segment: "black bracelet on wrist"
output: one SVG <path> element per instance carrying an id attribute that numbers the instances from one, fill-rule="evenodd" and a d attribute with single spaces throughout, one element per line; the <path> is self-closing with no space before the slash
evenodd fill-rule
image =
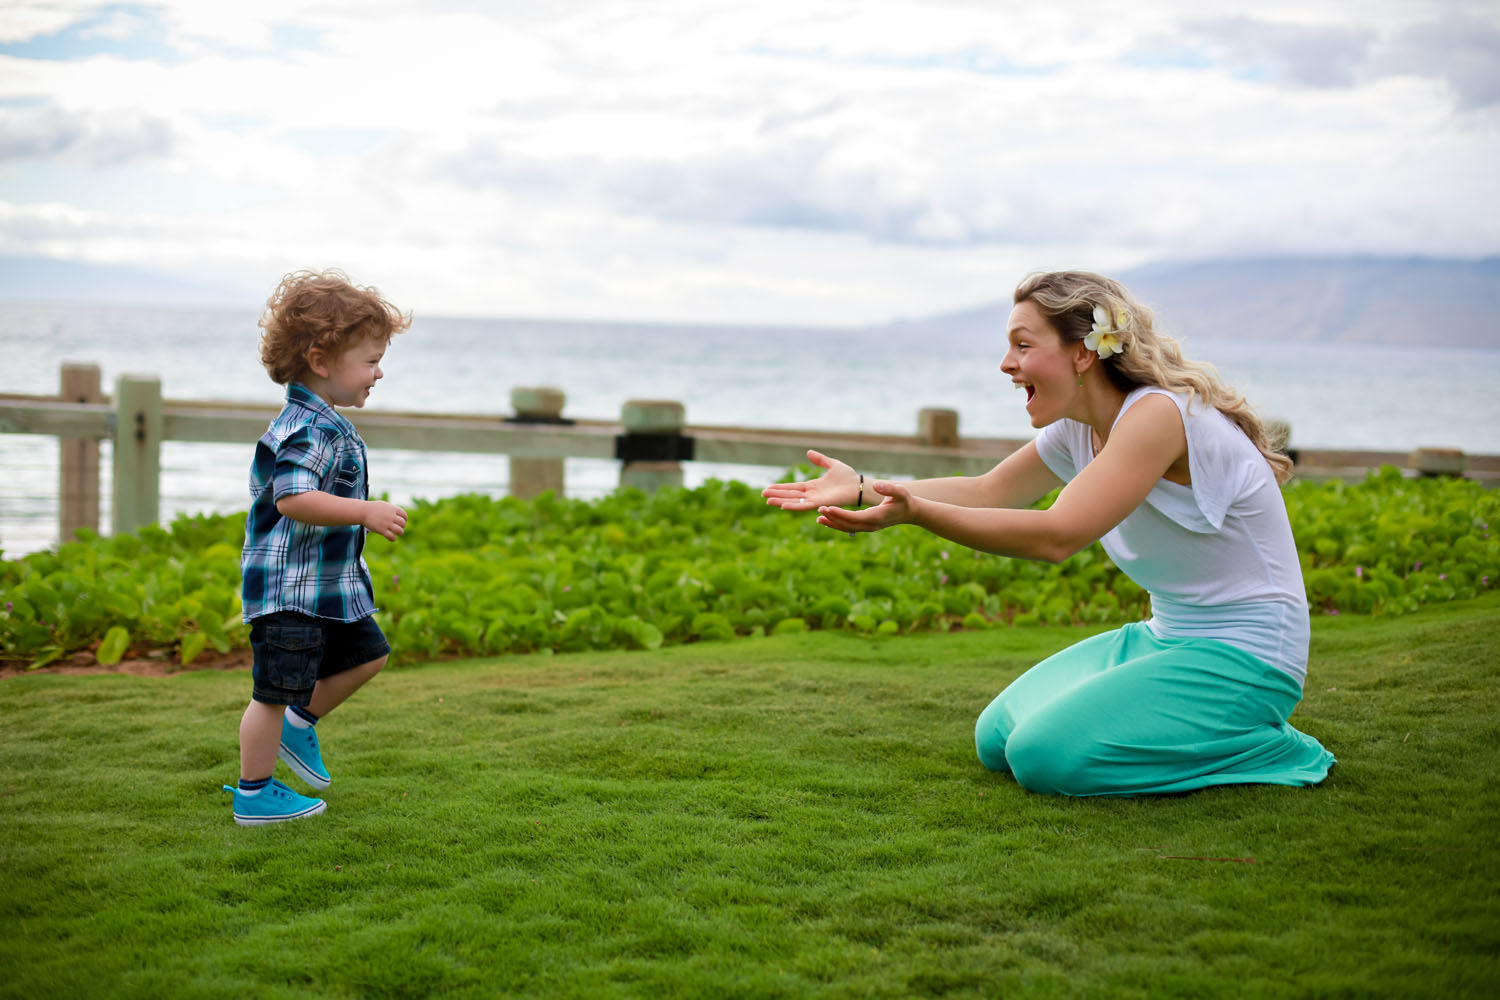
<path id="1" fill-rule="evenodd" d="M 857 510 L 862 507 L 863 493 L 863 486 L 864 478 L 863 474 L 859 474 L 859 489 L 855 509 Z M 856 532 L 851 530 L 847 532 L 851 539 L 856 537 Z"/>

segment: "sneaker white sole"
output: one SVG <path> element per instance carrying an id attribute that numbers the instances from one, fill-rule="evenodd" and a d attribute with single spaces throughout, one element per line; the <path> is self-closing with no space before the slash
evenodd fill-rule
<path id="1" fill-rule="evenodd" d="M 278 756 L 292 771 L 309 784 L 318 789 L 326 789 L 331 784 L 331 777 L 319 776 L 307 767 L 285 743 L 281 743 L 279 747 Z"/>
<path id="2" fill-rule="evenodd" d="M 243 816 L 237 813 L 233 815 L 237 825 L 246 826 L 268 825 L 273 823 L 290 821 L 310 817 L 323 813 L 326 808 L 326 803 L 320 800 L 316 805 L 298 813 L 282 816 Z"/>

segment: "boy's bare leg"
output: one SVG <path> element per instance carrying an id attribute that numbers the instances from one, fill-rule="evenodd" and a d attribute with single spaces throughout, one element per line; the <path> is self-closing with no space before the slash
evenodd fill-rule
<path id="1" fill-rule="evenodd" d="M 320 719 L 344 702 L 352 694 L 377 674 L 387 662 L 387 655 L 317 681 L 307 711 Z M 281 733 L 278 722 L 277 734 Z"/>
<path id="2" fill-rule="evenodd" d="M 268 704 L 252 700 L 243 715 L 240 727 L 241 777 L 250 780 L 256 780 L 270 776 L 274 771 L 280 743 L 284 706 Z"/>

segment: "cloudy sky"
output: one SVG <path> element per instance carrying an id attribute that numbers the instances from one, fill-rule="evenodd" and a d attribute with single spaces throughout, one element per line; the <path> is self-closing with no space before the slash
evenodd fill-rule
<path id="1" fill-rule="evenodd" d="M 1500 254 L 1500 3 L 1435 0 L 1140 0 L 974 0 L 501 0 L 169 0 L 161 3 L 0 2 L 0 255 L 124 265 L 264 295 L 285 270 L 336 265 L 424 313 L 707 321 L 854 324 L 928 314 L 1003 298 L 1025 270 L 1062 265 L 1115 271 L 1153 260 L 1294 253 L 1472 256 Z"/>

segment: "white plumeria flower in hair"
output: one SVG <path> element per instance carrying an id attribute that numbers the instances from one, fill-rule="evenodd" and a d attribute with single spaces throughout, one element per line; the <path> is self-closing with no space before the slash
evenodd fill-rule
<path id="1" fill-rule="evenodd" d="M 1093 310 L 1094 321 L 1090 332 L 1084 339 L 1085 347 L 1096 352 L 1102 360 L 1123 352 L 1124 348 L 1123 332 L 1128 320 L 1128 313 L 1122 308 L 1117 311 L 1117 323 L 1112 323 L 1109 311 L 1103 306 L 1095 306 Z"/>

